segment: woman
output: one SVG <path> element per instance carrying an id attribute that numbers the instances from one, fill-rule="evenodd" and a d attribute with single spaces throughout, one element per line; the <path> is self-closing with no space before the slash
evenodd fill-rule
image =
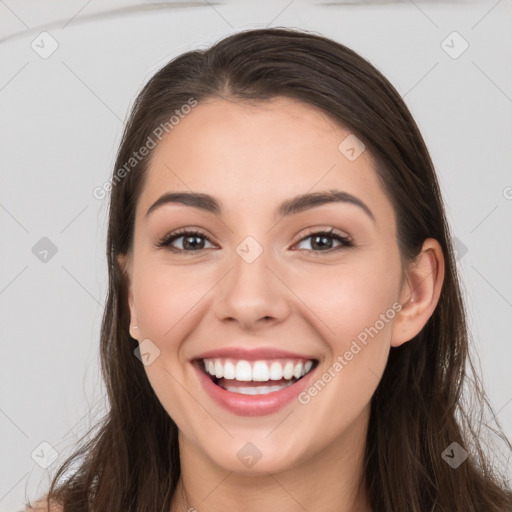
<path id="1" fill-rule="evenodd" d="M 512 509 L 512 494 L 501 475 L 495 474 L 461 402 L 468 358 L 468 335 L 449 232 L 434 168 L 418 128 L 396 90 L 371 64 L 346 47 L 324 37 L 288 28 L 237 32 L 204 51 L 191 51 L 171 61 L 147 83 L 135 103 L 119 149 L 111 184 L 94 192 L 100 195 L 111 189 L 108 237 L 109 291 L 101 332 L 101 355 L 110 408 L 98 431 L 56 474 L 44 505 L 65 511 L 138 511 L 297 510 L 397 512 L 502 512 Z M 63 482 L 59 479 L 71 462 L 80 460 L 79 468 Z M 477 385 L 475 394 L 483 408 L 485 396 Z"/>

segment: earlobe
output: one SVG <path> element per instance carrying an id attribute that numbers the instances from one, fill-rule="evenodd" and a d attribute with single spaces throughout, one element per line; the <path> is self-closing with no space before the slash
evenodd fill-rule
<path id="1" fill-rule="evenodd" d="M 128 300 L 130 312 L 130 324 L 129 331 L 131 337 L 137 340 L 139 339 L 138 329 L 138 325 L 136 309 L 134 303 L 133 294 L 130 285 L 128 293 Z"/>
<path id="2" fill-rule="evenodd" d="M 436 240 L 430 238 L 424 241 L 421 251 L 415 260 L 409 267 L 402 291 L 401 298 L 402 309 L 396 317 L 393 327 L 391 345 L 395 347 L 399 346 L 415 337 L 423 328 L 433 313 L 439 300 L 444 279 L 444 258 L 441 246 Z"/>
<path id="3" fill-rule="evenodd" d="M 124 254 L 118 254 L 116 257 L 117 262 L 123 274 L 127 277 L 128 277 L 128 270 L 127 266 L 128 262 L 128 257 Z"/>
<path id="4" fill-rule="evenodd" d="M 125 277 L 127 284 L 127 294 L 128 304 L 130 311 L 130 322 L 129 333 L 132 338 L 138 339 L 138 331 L 136 310 L 135 308 L 133 296 L 132 286 L 130 274 L 128 267 L 129 262 L 127 256 L 123 254 L 119 254 L 117 258 L 118 263 Z"/>

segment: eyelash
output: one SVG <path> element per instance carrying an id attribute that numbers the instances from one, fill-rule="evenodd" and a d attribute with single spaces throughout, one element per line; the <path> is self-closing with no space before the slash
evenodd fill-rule
<path id="1" fill-rule="evenodd" d="M 163 237 L 159 242 L 154 245 L 158 248 L 166 247 L 171 251 L 177 253 L 183 253 L 194 254 L 206 250 L 204 249 L 191 250 L 189 251 L 172 247 L 170 244 L 174 241 L 182 237 L 195 236 L 205 239 L 212 243 L 210 239 L 203 233 L 197 230 L 184 228 L 180 230 L 170 233 Z M 312 249 L 302 249 L 308 252 L 321 253 L 326 253 L 330 254 L 339 250 L 353 247 L 354 245 L 350 237 L 344 236 L 335 232 L 333 228 L 329 230 L 314 231 L 308 234 L 297 242 L 297 244 L 309 238 L 316 236 L 325 236 L 333 239 L 341 243 L 341 246 L 323 251 L 316 251 Z"/>

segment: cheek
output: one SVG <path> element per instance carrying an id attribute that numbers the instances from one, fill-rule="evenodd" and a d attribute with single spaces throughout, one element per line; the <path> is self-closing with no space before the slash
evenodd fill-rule
<path id="1" fill-rule="evenodd" d="M 311 422 L 317 421 L 326 425 L 330 435 L 334 436 L 359 415 L 369 402 L 379 382 L 388 358 L 393 321 L 400 307 L 396 301 L 398 297 L 401 270 L 398 257 L 392 258 L 383 254 L 374 254 L 372 260 L 364 258 L 346 265 L 330 269 L 318 267 L 318 271 L 309 273 L 298 294 L 302 297 L 308 297 L 308 307 L 315 313 L 307 315 L 317 328 L 324 341 L 327 356 L 317 374 L 317 378 L 299 399 L 300 403 L 304 404 Z"/>
<path id="2" fill-rule="evenodd" d="M 134 276 L 134 294 L 137 300 L 136 308 L 139 331 L 145 338 L 153 339 L 157 342 L 168 344 L 168 340 L 177 339 L 176 335 L 194 320 L 195 306 L 201 302 L 210 287 L 208 277 L 202 276 L 198 269 L 181 267 L 177 268 L 159 264 L 146 266 L 140 265 L 141 271 Z"/>
<path id="3" fill-rule="evenodd" d="M 147 377 L 160 402 L 169 415 L 180 428 L 186 428 L 187 424 L 194 421 L 194 416 L 197 412 L 189 393 L 183 391 L 183 385 L 190 377 L 188 373 L 189 369 L 182 359 L 181 347 L 198 322 L 197 313 L 200 312 L 201 298 L 206 295 L 211 286 L 207 278 L 195 269 L 182 267 L 178 268 L 147 260 L 147 265 L 140 258 L 138 270 L 134 275 L 133 287 L 136 298 L 136 308 L 140 339 L 150 339 L 158 348 L 159 354 L 151 364 L 145 366 Z"/>
<path id="4" fill-rule="evenodd" d="M 332 266 L 311 266 L 308 271 L 296 276 L 293 287 L 306 306 L 311 312 L 308 316 L 318 327 L 323 338 L 328 341 L 332 352 L 337 354 L 346 351 L 352 340 L 358 337 L 364 342 L 365 334 L 370 338 L 369 330 L 372 334 L 371 340 L 377 337 L 376 329 L 379 339 L 389 338 L 394 317 L 396 316 L 396 301 L 399 295 L 400 269 L 398 257 L 392 258 L 383 254 L 375 254 L 373 258 L 353 258 L 346 265 Z"/>

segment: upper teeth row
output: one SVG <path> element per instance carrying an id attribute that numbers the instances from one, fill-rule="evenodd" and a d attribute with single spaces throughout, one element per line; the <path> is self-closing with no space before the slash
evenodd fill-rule
<path id="1" fill-rule="evenodd" d="M 244 360 L 227 360 L 216 358 L 211 359 L 204 359 L 203 362 L 206 372 L 218 378 L 235 379 L 238 381 L 253 381 L 264 382 L 270 380 L 276 380 L 298 378 L 305 375 L 312 367 L 314 361 L 274 361 L 270 362 L 264 361 L 257 361 L 251 362 Z"/>

